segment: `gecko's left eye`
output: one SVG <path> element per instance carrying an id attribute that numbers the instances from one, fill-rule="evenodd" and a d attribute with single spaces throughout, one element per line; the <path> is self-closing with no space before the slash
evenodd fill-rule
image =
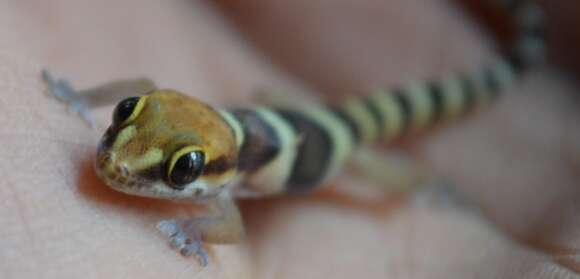
<path id="1" fill-rule="evenodd" d="M 115 125 L 119 125 L 135 118 L 139 113 L 143 107 L 144 102 L 146 98 L 145 96 L 143 97 L 130 97 L 123 100 L 118 104 L 113 113 L 113 122 Z"/>
<path id="2" fill-rule="evenodd" d="M 169 161 L 166 169 L 167 173 L 166 180 L 171 187 L 178 190 L 184 189 L 186 185 L 197 179 L 202 172 L 205 162 L 205 154 L 200 150 L 195 147 L 185 147 L 174 153 Z"/>

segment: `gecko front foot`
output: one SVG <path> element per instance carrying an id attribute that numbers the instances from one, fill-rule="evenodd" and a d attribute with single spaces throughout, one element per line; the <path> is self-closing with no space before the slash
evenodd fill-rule
<path id="1" fill-rule="evenodd" d="M 158 223 L 157 228 L 161 233 L 169 238 L 171 247 L 179 251 L 184 256 L 188 257 L 193 255 L 197 256 L 202 266 L 206 266 L 208 263 L 208 255 L 202 245 L 201 239 L 201 235 L 196 228 L 197 220 L 179 220 L 174 219 L 170 220 L 165 220 Z"/>
<path id="2" fill-rule="evenodd" d="M 49 88 L 48 92 L 55 98 L 61 102 L 66 104 L 72 112 L 77 114 L 92 128 L 96 127 L 95 121 L 89 111 L 89 107 L 78 92 L 74 90 L 68 81 L 64 79 L 57 79 L 53 78 L 51 74 L 45 69 L 42 72 L 42 78 L 47 84 Z"/>

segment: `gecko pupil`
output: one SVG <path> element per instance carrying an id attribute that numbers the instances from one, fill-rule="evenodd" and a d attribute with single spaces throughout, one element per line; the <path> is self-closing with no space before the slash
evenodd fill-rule
<path id="1" fill-rule="evenodd" d="M 199 177 L 202 171 L 205 158 L 204 152 L 199 151 L 192 151 L 180 157 L 175 163 L 169 175 L 170 183 L 171 187 L 180 190 L 184 188 L 188 184 L 192 182 Z"/>
<path id="2" fill-rule="evenodd" d="M 130 97 L 126 99 L 125 99 L 118 104 L 113 115 L 113 122 L 117 124 L 121 123 L 130 117 L 138 102 L 140 98 L 138 97 Z"/>

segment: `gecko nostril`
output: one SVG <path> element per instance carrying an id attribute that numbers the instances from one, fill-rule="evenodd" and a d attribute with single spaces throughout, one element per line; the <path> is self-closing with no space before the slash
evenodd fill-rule
<path id="1" fill-rule="evenodd" d="M 111 153 L 109 152 L 105 152 L 99 155 L 99 161 L 104 164 L 108 164 L 112 163 L 113 159 L 113 157 Z"/>
<path id="2" fill-rule="evenodd" d="M 117 173 L 123 177 L 125 177 L 129 176 L 129 168 L 124 164 L 119 164 L 121 165 L 117 165 L 116 168 Z"/>
<path id="3" fill-rule="evenodd" d="M 194 190 L 194 196 L 198 197 L 203 193 L 203 189 L 197 188 Z"/>

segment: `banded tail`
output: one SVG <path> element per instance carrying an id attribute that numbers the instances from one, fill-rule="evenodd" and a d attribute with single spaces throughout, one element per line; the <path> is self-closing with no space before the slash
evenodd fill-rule
<path id="1" fill-rule="evenodd" d="M 411 130 L 420 130 L 432 124 L 445 120 L 457 118 L 476 107 L 480 107 L 488 104 L 499 96 L 504 88 L 508 86 L 518 79 L 543 58 L 544 47 L 543 18 L 542 10 L 535 1 L 516 0 L 503 4 L 514 16 L 517 33 L 514 43 L 498 61 L 483 67 L 478 71 L 470 74 L 464 73 L 450 76 L 444 80 L 410 84 L 405 87 L 386 90 L 379 90 L 366 97 L 356 98 L 332 108 L 333 112 L 347 124 L 356 142 L 367 142 L 381 139 L 392 140 Z"/>
<path id="2" fill-rule="evenodd" d="M 393 140 L 409 131 L 420 130 L 440 121 L 456 118 L 477 107 L 487 104 L 499 96 L 503 88 L 517 79 L 542 58 L 544 41 L 542 31 L 543 24 L 542 11 L 534 1 L 514 0 L 506 5 L 514 15 L 519 35 L 513 47 L 503 58 L 473 74 L 459 74 L 440 81 L 412 84 L 403 88 L 377 91 L 366 97 L 353 99 L 338 106 L 329 107 L 312 104 L 294 108 L 274 108 L 234 109 L 221 112 L 234 131 L 239 145 L 239 158 L 238 171 L 245 175 L 246 183 L 251 185 L 251 195 L 262 195 L 286 192 L 302 192 L 310 189 L 337 173 L 359 144 L 380 140 Z"/>

